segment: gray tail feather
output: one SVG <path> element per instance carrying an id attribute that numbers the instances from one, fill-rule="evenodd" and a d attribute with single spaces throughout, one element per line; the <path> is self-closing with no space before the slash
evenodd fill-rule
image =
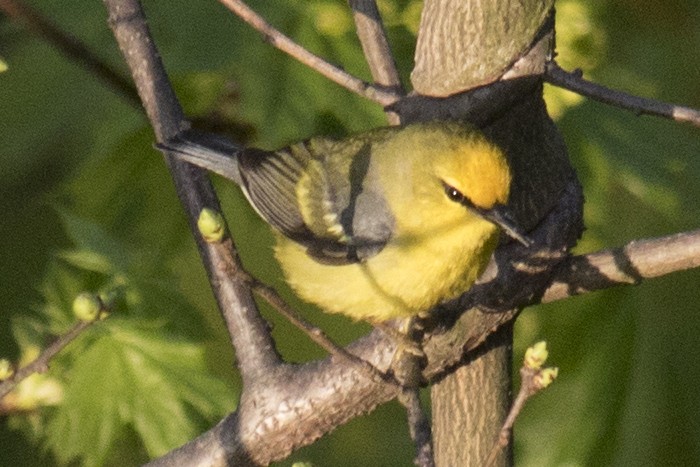
<path id="1" fill-rule="evenodd" d="M 242 181 L 239 170 L 238 155 L 244 148 L 223 137 L 215 134 L 198 132 L 193 130 L 188 130 L 163 143 L 156 143 L 155 148 L 167 152 L 189 163 L 216 173 L 241 185 Z"/>

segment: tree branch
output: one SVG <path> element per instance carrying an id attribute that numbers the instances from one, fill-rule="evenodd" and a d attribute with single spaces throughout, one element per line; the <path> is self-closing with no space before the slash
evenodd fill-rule
<path id="1" fill-rule="evenodd" d="M 362 47 L 363 52 L 375 82 L 385 88 L 390 89 L 401 95 L 406 94 L 401 83 L 395 61 L 388 42 L 382 20 L 375 1 L 371 0 L 348 0 L 356 26 L 356 31 Z M 387 111 L 387 117 L 390 124 L 400 124 L 399 116 L 391 111 Z"/>
<path id="2" fill-rule="evenodd" d="M 262 17 L 240 0 L 220 0 L 226 7 L 264 36 L 265 40 L 275 47 L 286 53 L 332 81 L 353 92 L 385 107 L 394 103 L 401 97 L 398 93 L 367 83 L 355 77 L 336 66 L 331 64 L 320 57 L 308 51 L 265 21 Z"/>
<path id="3" fill-rule="evenodd" d="M 547 359 L 548 353 L 546 349 L 546 343 L 542 341 L 527 349 L 523 364 L 520 369 L 521 381 L 520 389 L 502 426 L 497 440 L 494 444 L 485 465 L 489 467 L 497 465 L 498 456 L 501 451 L 509 446 L 511 442 L 513 427 L 526 402 L 533 396 L 550 385 L 557 378 L 558 368 L 553 367 L 541 368 Z"/>
<path id="4" fill-rule="evenodd" d="M 598 101 L 632 111 L 639 115 L 646 114 L 664 117 L 680 122 L 687 122 L 700 128 L 700 111 L 691 108 L 670 104 L 655 100 L 631 95 L 620 91 L 616 91 L 584 79 L 580 70 L 570 73 L 563 70 L 554 62 L 548 62 L 544 76 L 545 80 L 554 85 L 574 92 Z"/>
<path id="5" fill-rule="evenodd" d="M 243 381 L 254 380 L 272 370 L 280 361 L 266 323 L 258 313 L 248 284 L 238 273 L 242 268 L 230 237 L 219 243 L 208 243 L 204 241 L 197 227 L 197 219 L 202 209 L 208 207 L 221 213 L 218 200 L 205 171 L 173 158 L 166 157 L 166 162 L 171 172 L 178 196 L 185 211 L 211 284 L 237 354 L 239 367 Z M 140 5 L 137 0 L 104 0 L 108 13 L 110 26 L 131 72 L 143 104 L 159 141 L 167 140 L 188 126 L 154 45 Z"/>
<path id="6" fill-rule="evenodd" d="M 416 447 L 416 455 L 413 462 L 419 467 L 434 467 L 433 448 L 430 422 L 423 409 L 420 399 L 420 395 L 419 388 L 406 388 L 401 391 L 398 396 L 398 400 L 406 409 L 410 435 Z"/>
<path id="7" fill-rule="evenodd" d="M 573 296 L 621 285 L 635 285 L 646 279 L 658 277 L 679 271 L 700 267 L 700 230 L 696 230 L 663 237 L 633 241 L 622 247 L 604 250 L 586 255 L 573 256 L 561 263 L 550 286 L 546 290 L 540 301 L 544 303 L 560 300 Z"/>
<path id="8" fill-rule="evenodd" d="M 381 17 L 376 4 L 375 0 L 347 0 L 352 11 L 356 26 L 356 31 L 369 67 L 375 82 L 384 87 L 393 89 L 400 94 L 404 93 L 394 58 L 390 48 Z"/>
<path id="9" fill-rule="evenodd" d="M 350 363 L 358 366 L 363 369 L 369 376 L 379 381 L 392 384 L 399 387 L 398 381 L 387 373 L 383 373 L 366 361 L 359 358 L 344 348 L 334 343 L 326 334 L 322 329 L 306 321 L 290 306 L 285 302 L 275 289 L 263 283 L 257 279 L 249 276 L 249 282 L 254 292 L 274 307 L 276 311 L 304 333 L 314 342 L 320 347 L 325 350 L 331 355 L 345 360 Z"/>

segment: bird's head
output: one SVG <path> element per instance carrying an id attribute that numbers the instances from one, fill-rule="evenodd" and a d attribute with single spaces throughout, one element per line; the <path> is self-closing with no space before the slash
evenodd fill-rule
<path id="1" fill-rule="evenodd" d="M 469 138 L 458 138 L 436 151 L 431 163 L 434 176 L 440 181 L 449 200 L 460 203 L 463 197 L 476 208 L 486 210 L 490 209 L 497 205 L 505 205 L 508 200 L 511 182 L 511 175 L 508 163 L 503 153 L 499 148 L 482 137 L 473 136 Z"/>
<path id="2" fill-rule="evenodd" d="M 448 200 L 498 226 L 509 236 L 526 246 L 530 246 L 532 242 L 523 233 L 512 218 L 506 206 L 510 191 L 512 177 L 509 165 L 503 151 L 491 142 L 479 136 L 468 139 L 455 140 L 452 145 L 438 154 L 433 165 L 435 176 L 440 180 L 444 193 Z"/>

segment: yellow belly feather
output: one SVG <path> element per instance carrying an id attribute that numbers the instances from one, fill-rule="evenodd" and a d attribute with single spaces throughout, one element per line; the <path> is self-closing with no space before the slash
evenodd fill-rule
<path id="1" fill-rule="evenodd" d="M 319 263 L 307 255 L 302 246 L 282 236 L 278 236 L 276 255 L 281 265 L 288 283 L 303 298 L 322 307 L 325 311 L 349 315 L 356 319 L 379 321 L 402 317 L 409 317 L 428 310 L 442 301 L 453 298 L 468 289 L 483 271 L 497 242 L 498 230 L 493 224 L 475 217 L 468 222 L 433 234 L 430 238 L 416 239 L 398 237 L 375 256 L 362 263 L 338 266 Z"/>

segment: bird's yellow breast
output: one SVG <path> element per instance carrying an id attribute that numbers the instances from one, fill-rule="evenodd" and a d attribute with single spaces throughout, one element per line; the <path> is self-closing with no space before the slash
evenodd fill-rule
<path id="1" fill-rule="evenodd" d="M 282 267 L 288 282 L 302 298 L 316 304 L 326 311 L 348 315 L 355 319 L 381 321 L 401 317 L 409 317 L 428 310 L 440 302 L 453 298 L 469 288 L 478 277 L 487 263 L 497 241 L 497 229 L 493 224 L 475 217 L 471 222 L 420 238 L 410 236 L 397 238 L 376 255 L 364 262 L 339 266 L 322 264 L 311 258 L 302 246 L 282 236 L 278 236 L 276 255 Z"/>

